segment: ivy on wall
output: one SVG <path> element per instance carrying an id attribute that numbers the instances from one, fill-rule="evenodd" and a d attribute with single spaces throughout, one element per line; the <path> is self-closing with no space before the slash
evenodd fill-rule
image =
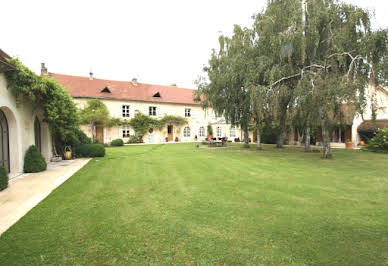
<path id="1" fill-rule="evenodd" d="M 68 92 L 59 84 L 51 78 L 38 76 L 25 66 L 17 59 L 13 58 L 8 61 L 14 65 L 17 70 L 18 71 L 6 72 L 6 76 L 8 87 L 15 96 L 17 100 L 18 105 L 25 101 L 31 103 L 36 108 L 41 107 L 43 110 L 44 117 L 43 121 L 47 123 L 54 138 L 62 143 L 71 142 L 76 137 L 74 132 L 78 129 L 79 123 L 76 106 Z"/>
<path id="2" fill-rule="evenodd" d="M 187 123 L 187 119 L 184 118 L 179 116 L 167 115 L 160 119 L 156 119 L 138 112 L 137 111 L 134 118 L 133 118 L 128 122 L 122 122 L 122 125 L 126 125 L 125 124 L 129 125 L 134 129 L 136 136 L 141 137 L 141 138 L 147 133 L 149 129 L 154 128 L 160 129 L 162 128 L 167 124 L 183 125 Z"/>

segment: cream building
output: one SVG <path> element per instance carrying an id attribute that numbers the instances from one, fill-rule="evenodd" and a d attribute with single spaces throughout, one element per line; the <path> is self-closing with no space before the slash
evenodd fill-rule
<path id="1" fill-rule="evenodd" d="M 229 141 L 242 140 L 240 129 L 233 127 L 229 124 L 221 117 L 216 117 L 212 110 L 203 110 L 198 102 L 194 102 L 194 90 L 175 87 L 176 86 L 164 86 L 139 83 L 135 78 L 131 81 L 119 81 L 105 80 L 94 78 L 92 74 L 88 77 L 82 77 L 51 73 L 48 73 L 46 67 L 42 64 L 42 75 L 47 75 L 53 78 L 68 90 L 80 109 L 85 107 L 89 99 L 96 98 L 101 100 L 107 107 L 111 116 L 125 120 L 131 120 L 137 111 L 155 118 L 161 118 L 166 115 L 171 115 L 185 117 L 188 122 L 186 125 L 179 126 L 172 124 L 168 124 L 162 130 L 152 129 L 143 137 L 143 143 L 190 142 L 204 140 L 208 136 L 207 128 L 210 124 L 213 131 L 213 137 L 220 138 L 226 137 Z M 93 129 L 97 139 L 105 143 L 109 143 L 115 139 L 120 138 L 127 142 L 130 136 L 135 134 L 134 130 L 128 126 L 124 126 L 108 128 L 97 127 L 92 129 L 88 126 L 82 126 L 82 130 L 91 138 Z"/>
<path id="2" fill-rule="evenodd" d="M 384 87 L 378 87 L 370 85 L 367 90 L 367 103 L 364 110 L 363 115 L 359 114 L 354 117 L 352 128 L 352 140 L 356 147 L 359 145 L 362 138 L 360 133 L 362 129 L 371 125 L 372 117 L 372 105 L 376 106 L 375 107 L 376 113 L 376 126 L 379 128 L 388 127 L 388 88 Z"/>
<path id="3" fill-rule="evenodd" d="M 0 165 L 4 166 L 9 173 L 9 177 L 12 178 L 22 173 L 23 171 L 24 156 L 27 149 L 32 145 L 36 145 L 48 162 L 52 156 L 51 139 L 49 129 L 47 124 L 42 121 L 43 119 L 42 111 L 38 108 L 33 106 L 27 102 L 21 101 L 17 101 L 14 95 L 8 90 L 6 77 L 4 73 L 8 71 L 15 71 L 14 67 L 7 62 L 9 56 L 0 49 Z"/>

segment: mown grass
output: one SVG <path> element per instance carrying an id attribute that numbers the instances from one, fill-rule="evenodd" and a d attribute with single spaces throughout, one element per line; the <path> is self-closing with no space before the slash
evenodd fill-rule
<path id="1" fill-rule="evenodd" d="M 246 150 L 237 145 L 226 148 L 195 148 L 193 144 L 172 144 L 108 148 L 106 158 L 94 159 L 0 237 L 0 265 L 65 264 L 69 265 L 182 264 L 201 264 L 328 265 L 388 265 L 388 155 L 336 149 L 333 160 L 323 160 L 318 153 L 307 154 L 296 148 L 276 149 L 272 146 L 265 146 L 265 151 Z"/>

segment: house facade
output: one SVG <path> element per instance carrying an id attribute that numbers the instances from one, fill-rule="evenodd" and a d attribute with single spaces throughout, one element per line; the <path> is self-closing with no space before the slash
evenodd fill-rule
<path id="1" fill-rule="evenodd" d="M 42 64 L 42 75 L 46 75 L 52 77 L 60 84 L 67 89 L 80 109 L 86 107 L 88 99 L 100 99 L 107 107 L 111 116 L 117 118 L 127 121 L 134 117 L 136 112 L 140 112 L 151 117 L 159 119 L 167 115 L 181 116 L 187 119 L 188 123 L 184 125 L 167 124 L 163 129 L 151 129 L 143 138 L 144 143 L 189 142 L 204 140 L 208 134 L 208 125 L 212 126 L 213 137 L 220 138 L 226 138 L 233 141 L 242 139 L 242 133 L 240 129 L 229 124 L 221 117 L 217 117 L 211 109 L 203 110 L 198 102 L 194 102 L 194 90 L 169 86 L 153 85 L 138 82 L 136 78 L 131 81 L 120 81 L 106 80 L 94 78 L 92 74 L 88 77 L 83 77 L 66 75 L 47 72 L 47 68 Z M 136 135 L 134 131 L 130 126 L 119 126 L 108 128 L 96 127 L 92 129 L 90 126 L 85 125 L 80 127 L 90 138 L 93 134 L 93 129 L 97 139 L 104 143 L 109 143 L 115 139 L 120 138 L 127 142 L 130 136 Z"/>
<path id="2" fill-rule="evenodd" d="M 352 140 L 356 147 L 358 146 L 362 140 L 372 137 L 371 132 L 374 132 L 375 128 L 388 128 L 388 87 L 377 87 L 372 84 L 370 84 L 367 90 L 366 99 L 366 105 L 363 114 L 359 114 L 354 117 L 352 128 Z M 375 121 L 373 121 L 373 114 L 372 109 L 376 110 L 375 111 Z"/>
<path id="3" fill-rule="evenodd" d="M 51 136 L 49 130 L 48 124 L 43 122 L 43 115 L 41 109 L 22 99 L 18 99 L 11 93 L 7 87 L 7 82 L 5 74 L 8 71 L 16 71 L 16 69 L 7 61 L 10 57 L 0 49 L 0 164 L 8 171 L 10 179 L 22 173 L 23 171 L 24 156 L 27 150 L 31 145 L 35 145 L 41 152 L 48 162 L 52 157 L 52 153 Z"/>

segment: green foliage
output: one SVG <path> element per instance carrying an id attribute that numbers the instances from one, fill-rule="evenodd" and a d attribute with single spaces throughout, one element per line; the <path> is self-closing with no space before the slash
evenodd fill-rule
<path id="1" fill-rule="evenodd" d="M 187 119 L 183 117 L 179 116 L 169 115 L 165 115 L 162 119 L 158 120 L 160 121 L 159 129 L 160 128 L 167 124 L 173 124 L 178 126 L 182 125 L 187 124 Z"/>
<path id="2" fill-rule="evenodd" d="M 91 158 L 98 157 L 104 157 L 105 155 L 105 148 L 103 144 L 83 144 L 78 147 L 78 153 L 80 157 L 87 157 Z"/>
<path id="3" fill-rule="evenodd" d="M 47 164 L 45 160 L 45 159 L 37 148 L 33 145 L 31 145 L 27 151 L 25 155 L 24 162 L 24 172 L 27 173 L 34 173 L 43 171 L 47 169 Z"/>
<path id="4" fill-rule="evenodd" d="M 143 143 L 143 138 L 140 136 L 132 135 L 134 136 L 130 136 L 127 142 L 129 144 Z"/>
<path id="5" fill-rule="evenodd" d="M 137 112 L 134 117 L 130 120 L 129 124 L 134 130 L 137 137 L 141 138 L 147 133 L 150 128 L 160 128 L 161 126 L 160 121 L 149 116 L 143 114 L 139 112 Z"/>
<path id="6" fill-rule="evenodd" d="M 61 140 L 57 140 L 56 144 L 55 142 L 57 152 L 62 156 L 63 156 L 64 148 L 67 146 L 71 146 L 73 156 L 77 158 L 77 157 L 81 157 L 78 152 L 78 147 L 83 144 L 90 144 L 91 140 L 81 129 L 77 128 L 72 132 L 73 133 L 68 135 L 68 139 L 67 137 L 64 141 Z"/>
<path id="7" fill-rule="evenodd" d="M 7 172 L 3 166 L 1 164 L 0 166 L 0 191 L 3 190 L 8 187 L 8 176 Z"/>
<path id="8" fill-rule="evenodd" d="M 80 123 L 86 125 L 90 125 L 94 133 L 94 127 L 98 125 L 104 127 L 112 127 L 118 125 L 120 125 L 121 121 L 120 119 L 111 117 L 108 109 L 105 104 L 98 99 L 91 99 L 87 101 L 87 106 L 79 111 Z M 93 140 L 95 137 L 93 134 Z"/>
<path id="9" fill-rule="evenodd" d="M 72 138 L 73 138 L 74 132 L 78 127 L 78 119 L 76 107 L 69 93 L 56 82 L 52 79 L 47 77 L 41 77 L 35 74 L 25 66 L 17 59 L 11 59 L 10 62 L 16 67 L 18 71 L 11 71 L 6 73 L 8 87 L 16 97 L 19 104 L 20 104 L 22 100 L 27 100 L 33 104 L 34 106 L 43 108 L 44 114 L 44 121 L 48 123 L 51 132 L 58 141 L 65 142 Z"/>
<path id="10" fill-rule="evenodd" d="M 388 153 L 388 128 L 383 128 L 385 129 L 379 129 L 377 132 L 375 137 L 370 140 L 366 148 L 364 149 L 375 152 L 379 152 Z"/>
<path id="11" fill-rule="evenodd" d="M 111 146 L 123 146 L 124 144 L 123 140 L 121 139 L 116 139 L 111 142 Z"/>
<path id="12" fill-rule="evenodd" d="M 213 130 L 211 125 L 209 123 L 207 126 L 207 134 L 209 135 L 213 135 Z"/>

